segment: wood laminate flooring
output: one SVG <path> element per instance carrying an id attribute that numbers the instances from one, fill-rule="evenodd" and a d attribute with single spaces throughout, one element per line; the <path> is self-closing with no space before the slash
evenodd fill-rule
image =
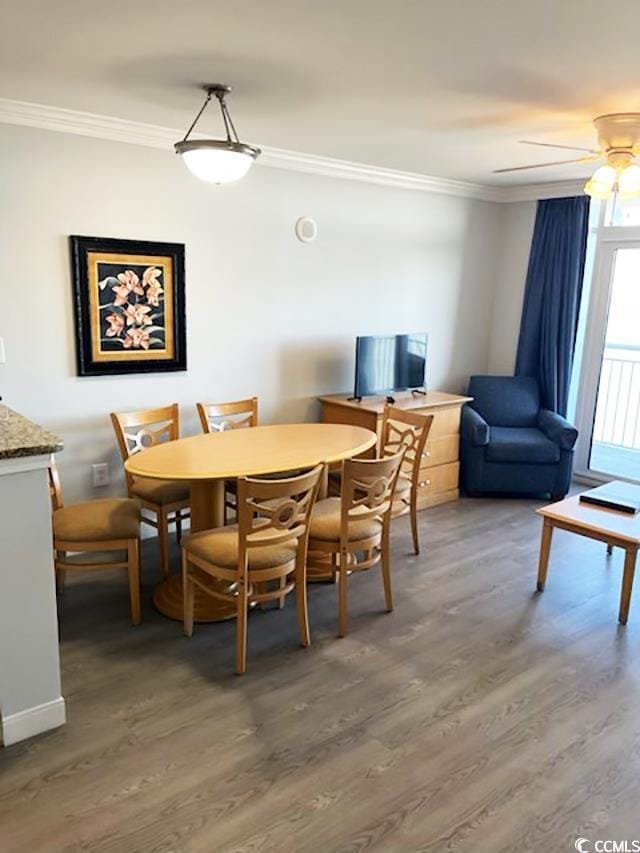
<path id="1" fill-rule="evenodd" d="M 248 675 L 234 676 L 234 622 L 197 627 L 192 640 L 181 636 L 181 626 L 155 613 L 149 602 L 156 571 L 154 542 L 144 543 L 143 624 L 136 630 L 129 625 L 125 575 L 77 575 L 70 579 L 61 606 L 61 646 L 68 724 L 63 728 L 0 751 L 0 852 L 53 853 L 60 851 L 147 853 L 234 851 L 345 851 L 465 851 L 483 853 L 572 851 L 575 839 L 640 839 L 640 601 L 633 602 L 627 629 L 616 625 L 623 554 L 607 557 L 601 544 L 558 531 L 554 535 L 547 589 L 542 595 L 534 593 L 540 526 L 532 500 L 465 499 L 420 513 L 423 554 L 413 557 L 406 518 L 393 525 L 394 613 L 384 614 L 382 581 L 378 570 L 351 578 L 349 635 L 336 640 L 337 588 L 320 584 L 310 588 L 311 648 L 299 649 L 295 607 L 253 613 L 249 619 Z"/>

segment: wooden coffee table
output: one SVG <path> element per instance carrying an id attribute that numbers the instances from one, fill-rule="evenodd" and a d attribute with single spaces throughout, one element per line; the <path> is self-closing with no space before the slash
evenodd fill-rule
<path id="1" fill-rule="evenodd" d="M 607 543 L 609 553 L 613 547 L 620 547 L 625 551 L 625 555 L 619 617 L 619 622 L 624 625 L 627 623 L 638 549 L 640 545 L 640 513 L 635 515 L 579 502 L 579 496 L 575 495 L 537 510 L 543 518 L 543 523 L 537 583 L 537 590 L 543 591 L 546 581 L 553 528 L 558 528 Z"/>

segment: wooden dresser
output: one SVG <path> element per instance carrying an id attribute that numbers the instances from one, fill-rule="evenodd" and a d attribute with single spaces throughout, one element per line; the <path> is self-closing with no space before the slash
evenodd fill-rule
<path id="1" fill-rule="evenodd" d="M 413 395 L 409 393 L 399 393 L 395 395 L 395 406 L 427 414 L 433 414 L 434 418 L 426 446 L 418 504 L 419 509 L 459 499 L 459 439 L 461 406 L 473 398 L 430 390 L 426 395 Z M 380 434 L 385 397 L 364 397 L 361 402 L 350 400 L 348 394 L 320 397 L 323 422 L 349 424 L 366 427 Z"/>

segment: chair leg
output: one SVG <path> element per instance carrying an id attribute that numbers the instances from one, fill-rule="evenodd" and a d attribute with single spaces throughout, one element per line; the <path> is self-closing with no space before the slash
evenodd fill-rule
<path id="1" fill-rule="evenodd" d="M 236 673 L 239 675 L 245 674 L 246 670 L 247 640 L 247 616 L 248 606 L 247 589 L 245 584 L 241 582 L 239 586 L 237 601 L 236 642 Z"/>
<path id="2" fill-rule="evenodd" d="M 340 553 L 339 562 L 339 627 L 338 634 L 340 638 L 346 636 L 347 614 L 347 595 L 348 573 L 348 556 L 346 551 Z"/>
<path id="3" fill-rule="evenodd" d="M 64 594 L 65 586 L 66 574 L 66 570 L 56 566 L 55 569 L 56 591 L 60 595 Z M 65 552 L 56 551 L 56 558 L 63 560 L 65 556 Z"/>
<path id="4" fill-rule="evenodd" d="M 160 566 L 163 579 L 167 578 L 170 572 L 169 567 L 169 554 L 168 531 L 168 517 L 164 509 L 160 509 L 157 515 L 157 526 Z"/>
<path id="5" fill-rule="evenodd" d="M 176 537 L 178 544 L 180 544 L 182 539 L 182 517 L 181 510 L 177 510 L 175 513 L 175 517 Z"/>
<path id="6" fill-rule="evenodd" d="M 306 648 L 310 645 L 310 629 L 308 616 L 307 589 L 306 564 L 303 563 L 301 567 L 296 568 L 295 581 L 295 588 L 297 612 L 298 618 L 301 641 L 301 645 Z"/>
<path id="7" fill-rule="evenodd" d="M 186 636 L 192 637 L 194 628 L 194 608 L 195 588 L 188 575 L 188 557 L 187 553 L 183 548 L 182 557 L 182 574 L 183 596 L 183 631 Z"/>
<path id="8" fill-rule="evenodd" d="M 410 504 L 410 514 L 412 535 L 415 555 L 418 555 L 420 552 L 417 511 L 417 496 L 412 493 Z M 415 486 L 414 491 L 415 493 Z"/>
<path id="9" fill-rule="evenodd" d="M 283 593 L 278 599 L 278 609 L 283 609 L 285 605 L 285 599 L 286 597 Z M 284 589 L 286 582 L 286 577 L 280 577 L 279 580 L 279 589 Z"/>
<path id="10" fill-rule="evenodd" d="M 139 543 L 139 539 L 131 539 L 128 545 L 127 565 L 129 587 L 131 618 L 132 624 L 135 626 L 139 625 L 141 620 L 140 599 L 140 572 Z"/>
<path id="11" fill-rule="evenodd" d="M 384 524 L 381 547 L 382 547 L 381 563 L 386 606 L 387 611 L 390 612 L 393 610 L 393 601 L 390 572 L 389 524 L 388 520 Z"/>

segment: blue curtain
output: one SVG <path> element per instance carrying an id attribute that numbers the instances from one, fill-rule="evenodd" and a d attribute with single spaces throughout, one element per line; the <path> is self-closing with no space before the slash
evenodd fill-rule
<path id="1" fill-rule="evenodd" d="M 515 370 L 516 375 L 535 377 L 539 382 L 542 404 L 546 408 L 566 416 L 570 380 L 584 270 L 590 199 L 586 195 L 578 197 L 539 200 L 529 261 Z"/>

